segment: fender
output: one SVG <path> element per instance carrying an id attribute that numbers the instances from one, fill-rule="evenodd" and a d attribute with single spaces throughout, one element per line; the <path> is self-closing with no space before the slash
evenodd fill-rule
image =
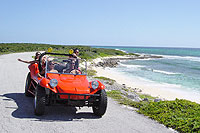
<path id="1" fill-rule="evenodd" d="M 43 78 L 39 80 L 40 87 L 41 86 L 45 88 L 50 88 L 49 84 L 50 82 L 51 81 L 45 78 Z"/>
<path id="2" fill-rule="evenodd" d="M 31 75 L 32 80 L 33 79 L 36 79 L 37 81 L 38 73 L 39 73 L 38 64 L 36 63 L 32 64 L 31 63 L 28 67 L 30 71 Z"/>
<path id="3" fill-rule="evenodd" d="M 50 84 L 50 80 L 45 78 L 42 78 L 39 82 L 40 86 L 45 87 L 43 88 L 47 88 L 51 90 L 56 93 L 57 93 L 57 92 L 56 88 L 54 88 L 50 87 L 49 82 Z"/>
<path id="4" fill-rule="evenodd" d="M 89 83 L 91 90 L 91 94 L 94 94 L 100 90 L 101 90 L 105 89 L 105 85 L 103 85 L 100 81 L 96 80 L 99 84 L 99 87 L 98 88 L 94 90 L 91 85 L 92 81 L 90 82 Z"/>
<path id="5" fill-rule="evenodd" d="M 98 88 L 102 90 L 105 89 L 105 85 L 101 83 L 101 82 L 97 80 L 98 84 L 99 82 L 99 87 Z"/>

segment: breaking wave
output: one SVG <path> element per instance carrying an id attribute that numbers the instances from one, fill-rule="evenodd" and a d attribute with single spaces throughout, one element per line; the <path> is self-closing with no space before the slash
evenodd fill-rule
<path id="1" fill-rule="evenodd" d="M 155 70 L 152 69 L 153 73 L 154 72 L 165 74 L 170 75 L 176 75 L 181 73 L 179 73 L 167 72 L 168 71 Z"/>

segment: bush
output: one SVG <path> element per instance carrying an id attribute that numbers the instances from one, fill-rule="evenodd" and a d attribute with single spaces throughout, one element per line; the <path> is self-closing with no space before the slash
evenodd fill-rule
<path id="1" fill-rule="evenodd" d="M 139 111 L 138 112 L 148 116 L 153 119 L 154 119 L 168 127 L 170 127 L 176 129 L 177 131 L 184 132 L 199 132 L 200 130 L 200 105 L 196 103 L 187 100 L 177 99 L 174 101 L 167 101 L 155 102 L 151 102 L 146 106 L 141 106 Z"/>
<path id="2" fill-rule="evenodd" d="M 121 51 L 112 49 L 97 48 L 93 48 L 89 46 L 83 46 L 75 45 L 77 46 L 65 45 L 58 45 L 42 44 L 24 43 L 0 43 L 0 54 L 5 54 L 17 52 L 21 52 L 38 51 L 45 51 L 50 47 L 54 48 L 52 52 L 59 53 L 69 53 L 69 50 L 72 49 L 78 48 L 80 52 L 80 56 L 82 59 L 86 59 L 86 60 L 90 59 L 94 59 L 98 57 L 112 56 L 117 55 L 127 55 L 127 54 Z"/>
<path id="3" fill-rule="evenodd" d="M 90 76 L 95 76 L 97 72 L 97 71 L 92 69 L 88 69 L 87 71 L 87 75 Z"/>
<path id="4" fill-rule="evenodd" d="M 115 84 L 113 83 L 117 81 L 114 80 L 106 77 L 100 76 L 102 77 L 93 77 L 101 80 L 105 80 L 107 84 L 111 85 Z"/>
<path id="5" fill-rule="evenodd" d="M 121 92 L 116 90 L 112 90 L 107 92 L 107 95 L 118 101 L 121 104 L 128 105 L 133 107 L 138 108 L 138 112 L 147 116 L 163 124 L 167 127 L 170 127 L 180 132 L 200 132 L 200 105 L 194 102 L 193 102 L 186 100 L 181 99 L 177 99 L 173 101 L 169 101 L 151 102 L 144 102 L 146 101 L 136 102 L 131 100 L 123 96 Z"/>

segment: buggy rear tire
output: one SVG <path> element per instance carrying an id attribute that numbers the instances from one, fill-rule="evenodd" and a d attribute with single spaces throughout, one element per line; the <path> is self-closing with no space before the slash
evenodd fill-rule
<path id="1" fill-rule="evenodd" d="M 96 93 L 100 93 L 100 97 L 98 102 L 94 105 L 92 106 L 93 112 L 94 114 L 100 117 L 101 117 L 105 114 L 107 107 L 107 98 L 106 91 L 105 90 L 101 90 L 98 92 Z"/>
<path id="2" fill-rule="evenodd" d="M 39 116 L 44 114 L 45 110 L 45 95 L 46 93 L 44 88 L 38 85 L 36 89 L 36 91 L 34 101 L 34 111 L 35 115 L 38 115 Z"/>
<path id="3" fill-rule="evenodd" d="M 33 87 L 31 84 L 31 76 L 30 72 L 29 72 L 26 79 L 25 88 L 25 96 L 30 97 L 34 97 L 34 95 L 28 91 Z"/>

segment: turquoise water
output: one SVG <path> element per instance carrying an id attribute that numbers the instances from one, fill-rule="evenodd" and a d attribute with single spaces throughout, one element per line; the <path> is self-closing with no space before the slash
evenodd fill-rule
<path id="1" fill-rule="evenodd" d="M 133 53 L 148 54 L 161 55 L 164 57 L 160 59 L 138 60 L 122 61 L 118 67 L 117 66 L 116 70 L 130 76 L 135 76 L 139 77 L 160 83 L 166 83 L 180 86 L 186 90 L 190 90 L 198 92 L 200 92 L 200 49 L 186 48 L 162 48 L 142 47 L 105 47 L 103 48 L 108 48 L 124 50 L 124 51 Z"/>

